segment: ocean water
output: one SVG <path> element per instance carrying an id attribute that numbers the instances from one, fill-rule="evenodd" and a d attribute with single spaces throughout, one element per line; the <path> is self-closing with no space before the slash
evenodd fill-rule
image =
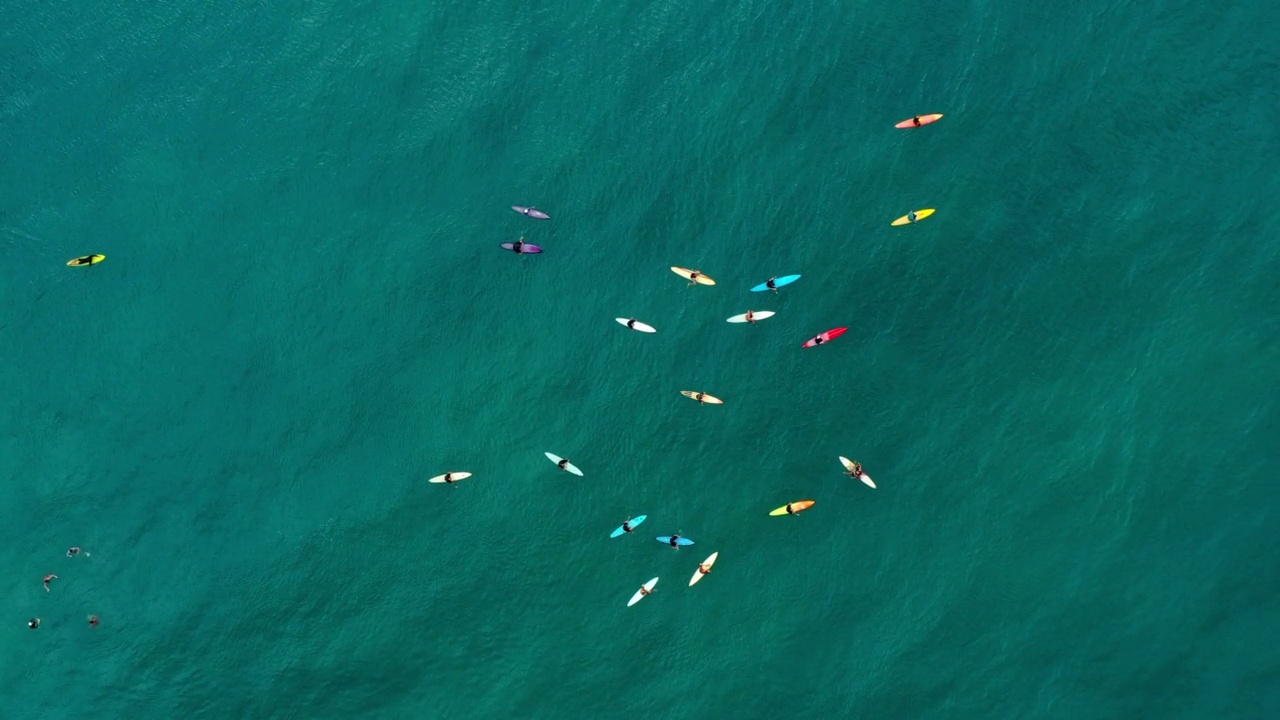
<path id="1" fill-rule="evenodd" d="M 1267 2 L 877 3 L 472 2 L 0 3 L 0 223 L 4 413 L 0 417 L 0 718 L 1280 718 L 1280 347 L 1280 133 L 1280 20 Z M 873 491 L 841 475 L 837 454 L 859 459 L 880 486 Z M 775 298 L 746 292 L 770 275 L 804 274 Z M 689 288 L 668 266 L 700 267 L 719 284 Z M 767 517 L 768 510 L 805 497 L 818 503 L 802 517 Z M 947 114 L 927 129 L 893 130 L 896 121 L 927 111 Z M 518 258 L 496 247 L 523 235 L 547 252 Z M 835 325 L 851 331 L 829 345 L 801 351 L 802 341 Z M 714 572 L 692 590 L 686 580 L 709 552 L 721 552 Z M 748 308 L 779 313 L 751 328 L 723 322 Z M 891 219 L 925 206 L 938 213 L 913 227 L 889 227 Z M 679 389 L 704 390 L 727 400 L 717 408 L 682 399 Z M 676 552 L 651 539 L 678 530 L 698 543 Z M 424 482 L 446 469 L 475 473 L 454 488 Z M 628 332 L 612 318 L 634 316 L 659 328 L 654 336 Z M 625 517 L 650 516 L 633 537 L 607 537 Z M 662 578 L 653 595 L 629 609 L 625 600 L 649 577 Z M 586 477 L 557 472 L 542 452 L 571 457 Z M 534 204 L 554 217 L 537 223 L 506 208 Z M 96 251 L 104 264 L 69 270 L 66 259 Z"/>

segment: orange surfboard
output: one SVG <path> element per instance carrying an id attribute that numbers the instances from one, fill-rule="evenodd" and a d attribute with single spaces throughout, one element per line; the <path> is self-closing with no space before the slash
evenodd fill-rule
<path id="1" fill-rule="evenodd" d="M 920 127 L 931 124 L 941 119 L 944 115 L 940 113 L 916 116 L 902 121 L 896 124 L 894 128 L 903 129 L 907 129 L 916 127 Z"/>
<path id="2" fill-rule="evenodd" d="M 789 503 L 792 512 L 788 512 L 788 506 L 783 506 L 774 510 L 769 513 L 770 516 L 778 516 L 791 514 L 793 515 L 798 514 L 810 508 L 815 505 L 815 501 L 811 500 L 802 500 Z"/>

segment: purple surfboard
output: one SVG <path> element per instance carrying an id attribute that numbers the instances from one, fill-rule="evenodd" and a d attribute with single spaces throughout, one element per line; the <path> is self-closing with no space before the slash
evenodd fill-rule
<path id="1" fill-rule="evenodd" d="M 537 254 L 543 252 L 543 249 L 539 246 L 528 243 L 524 243 L 517 254 Z M 506 242 L 508 243 L 501 243 L 501 247 L 506 250 L 516 252 L 514 243 Z"/>
<path id="2" fill-rule="evenodd" d="M 533 207 L 517 206 L 511 206 L 515 212 L 537 219 L 550 219 L 549 215 Z"/>

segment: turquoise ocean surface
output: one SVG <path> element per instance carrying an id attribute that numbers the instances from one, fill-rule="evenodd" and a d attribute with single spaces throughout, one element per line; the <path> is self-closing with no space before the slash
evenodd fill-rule
<path id="1" fill-rule="evenodd" d="M 1273 2 L 1192 3 L 1187 0 L 670 2 L 326 0 L 0 3 L 0 373 L 0 718 L 254 718 L 982 718 L 1280 718 L 1280 17 Z M 771 275 L 804 275 L 775 297 L 746 291 Z M 862 461 L 878 490 L 843 475 L 837 455 Z M 701 268 L 719 284 L 690 288 L 670 266 Z M 799 498 L 818 502 L 801 517 L 768 517 L 769 510 Z M 829 345 L 802 351 L 804 340 L 835 325 L 851 329 Z M 894 130 L 898 120 L 936 111 L 947 117 L 924 129 Z M 519 257 L 497 247 L 523 235 L 546 253 Z M 749 308 L 778 312 L 755 327 L 724 322 Z M 703 583 L 686 586 L 698 562 L 716 550 L 720 561 Z M 938 211 L 917 225 L 890 228 L 892 219 L 921 207 Z M 610 540 L 610 530 L 639 513 L 649 517 L 634 535 Z M 727 403 L 705 407 L 679 396 L 680 389 L 709 391 Z M 680 531 L 698 544 L 676 552 L 652 538 Z M 558 472 L 543 451 L 570 457 L 586 477 Z M 454 487 L 425 483 L 449 469 L 475 475 Z M 634 608 L 625 601 L 652 576 L 658 588 Z M 618 326 L 619 315 L 657 326 L 649 336 Z M 513 203 L 546 209 L 546 223 L 512 213 Z M 96 267 L 66 268 L 70 257 L 106 253 Z"/>

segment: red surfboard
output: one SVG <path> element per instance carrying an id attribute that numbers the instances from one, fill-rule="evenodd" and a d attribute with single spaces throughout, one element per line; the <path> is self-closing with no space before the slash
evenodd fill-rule
<path id="1" fill-rule="evenodd" d="M 846 327 L 836 327 L 818 335 L 806 342 L 802 345 L 803 349 L 823 344 L 844 334 L 849 329 Z"/>

